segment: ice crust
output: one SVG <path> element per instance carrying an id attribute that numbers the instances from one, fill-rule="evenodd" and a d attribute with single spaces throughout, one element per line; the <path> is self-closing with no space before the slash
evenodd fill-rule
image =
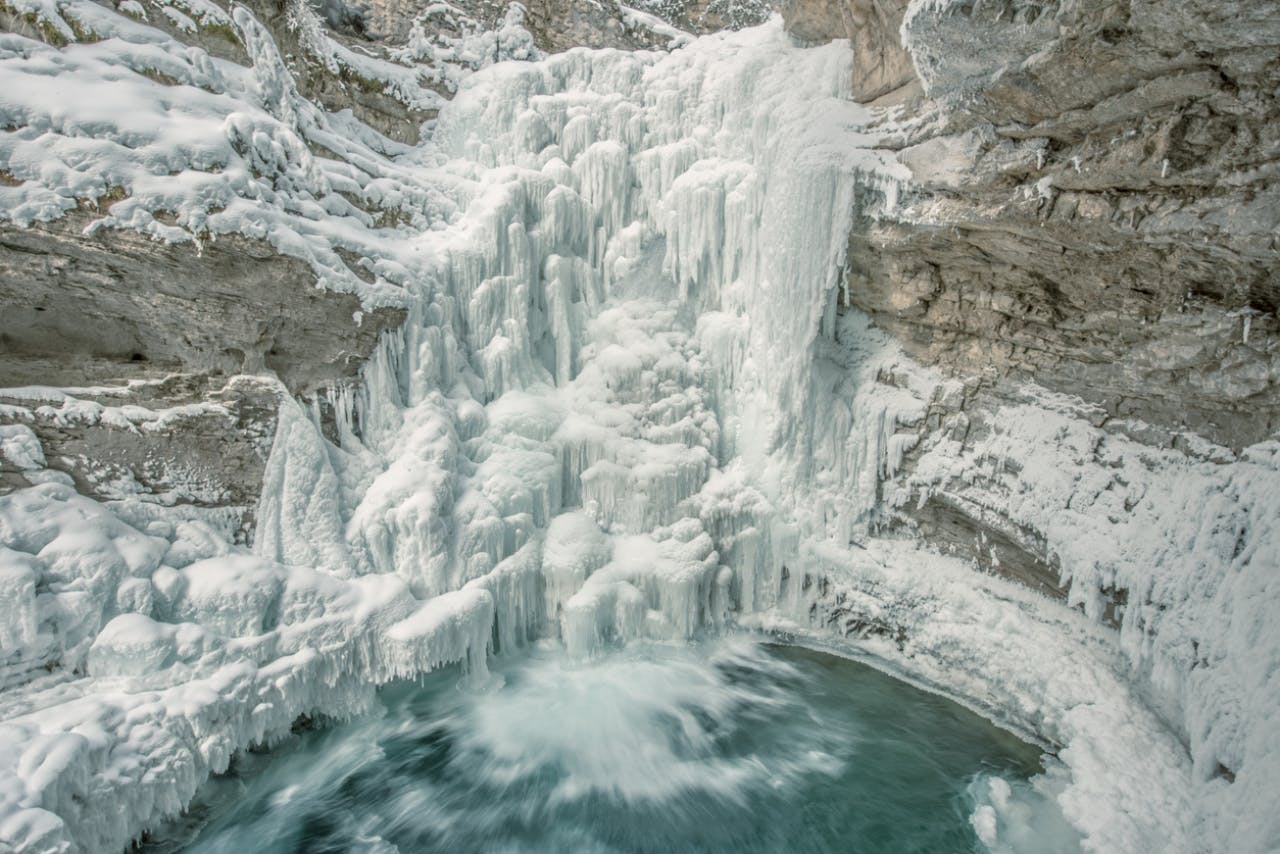
<path id="1" fill-rule="evenodd" d="M 874 116 L 848 100 L 849 46 L 795 47 L 776 20 L 755 30 L 699 38 L 668 54 L 576 50 L 534 62 L 489 63 L 527 48 L 514 16 L 459 75 L 428 142 L 412 149 L 302 100 L 268 32 L 246 9 L 182 4 L 194 27 L 207 19 L 236 29 L 253 65 L 218 61 L 137 19 L 82 0 L 21 5 L 74 43 L 60 50 L 12 33 L 0 36 L 2 134 L 0 217 L 25 226 L 123 189 L 91 228 L 134 228 L 168 241 L 202 241 L 238 231 L 311 263 L 322 285 L 409 309 L 404 327 L 385 336 L 357 385 L 282 406 L 250 553 L 205 524 L 127 499 L 106 508 L 53 481 L 0 498 L 0 843 L 22 851 L 117 850 L 184 804 L 236 751 L 284 733 L 300 714 L 346 717 L 366 709 L 375 685 L 461 660 L 482 686 L 487 656 L 551 635 L 582 657 L 634 638 L 679 640 L 733 625 L 771 630 L 863 655 L 1059 749 L 1043 781 L 1090 851 L 1264 850 L 1280 836 L 1269 798 L 1280 770 L 1280 637 L 1268 616 L 1280 536 L 1280 456 L 1271 442 L 1242 453 L 1155 451 L 1092 428 L 1086 412 L 1032 387 L 980 447 L 964 450 L 933 434 L 909 475 L 899 472 L 931 404 L 957 393 L 957 384 L 909 362 L 857 312 L 836 313 L 851 218 L 893 209 L 909 173 L 863 129 Z M 1084 615 L 911 543 L 874 536 L 885 509 L 956 485 L 1049 537 Z M 1026 829 L 1016 801 L 993 782 L 973 821 L 993 851 Z M 38 473 L 46 465 L 34 433 L 0 427 L 0 450 L 14 467 Z M 398 66 L 371 70 L 419 105 L 412 62 L 436 50 L 415 36 Z M 1099 626 L 1098 589 L 1131 591 L 1120 634 Z M 125 417 L 143 429 L 155 413 L 81 412 L 72 398 L 68 418 Z M 367 283 L 335 251 L 358 255 Z M 142 75 L 150 69 L 179 82 L 174 89 Z"/>

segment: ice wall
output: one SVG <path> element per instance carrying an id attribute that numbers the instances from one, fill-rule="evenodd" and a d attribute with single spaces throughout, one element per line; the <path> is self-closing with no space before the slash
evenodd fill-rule
<path id="1" fill-rule="evenodd" d="M 175 510 L 127 500 L 109 511 L 54 482 L 0 501 L 6 577 L 14 582 L 6 605 L 4 763 L 13 771 L 0 794 L 0 838 L 19 849 L 111 850 L 181 806 L 204 777 L 223 768 L 234 751 L 283 731 L 299 713 L 346 715 L 362 709 L 372 685 L 462 659 L 482 681 L 486 648 L 502 652 L 550 631 L 583 655 L 635 636 L 683 638 L 775 598 L 780 545 L 749 522 L 769 507 L 763 499 L 714 523 L 744 557 L 745 575 L 726 567 L 701 516 L 703 485 L 734 456 L 749 451 L 760 462 L 791 446 L 810 396 L 808 368 L 856 199 L 888 196 L 900 176 L 887 158 L 850 145 L 865 114 L 844 99 L 848 61 L 839 46 L 806 52 L 790 45 L 777 25 L 669 55 L 577 51 L 537 64 L 495 66 L 467 82 L 440 119 L 433 144 L 413 151 L 302 100 L 270 35 L 246 9 L 204 16 L 239 33 L 253 66 L 217 62 L 135 19 L 76 0 L 30 12 L 90 38 L 63 51 L 8 33 L 0 60 L 15 92 L 1 105 L 15 122 L 50 134 L 38 148 L 24 134 L 5 140 L 4 156 L 19 184 L 0 188 L 6 218 L 25 224 L 51 218 L 117 184 L 125 193 L 92 228 L 139 228 L 162 240 L 199 242 L 231 230 L 262 238 L 314 265 L 323 284 L 408 308 L 406 325 L 385 338 L 359 383 L 302 406 L 284 401 L 266 473 L 254 556 Z M 96 109 L 93 95 L 57 109 L 31 59 L 86 82 L 119 77 L 111 111 Z M 27 435 L 8 430 L 4 453 L 37 477 L 43 466 Z M 204 94 L 175 102 L 154 79 L 157 71 Z M 382 227 L 368 210 L 398 212 L 400 226 Z M 361 258 L 359 276 L 336 248 Z"/>
<path id="2" fill-rule="evenodd" d="M 373 460 L 372 467 L 345 467 L 349 506 L 327 501 L 333 530 L 344 530 L 357 572 L 399 574 L 419 596 L 433 596 L 486 576 L 534 539 L 564 507 L 579 507 L 607 534 L 633 537 L 627 550 L 652 551 L 647 560 L 621 558 L 586 580 L 581 594 L 560 601 L 574 645 L 638 633 L 687 636 L 730 607 L 729 588 L 745 589 L 753 607 L 769 605 L 779 570 L 775 546 L 750 516 L 716 521 L 715 538 L 732 540 L 752 567 L 735 580 L 721 576 L 716 546 L 698 515 L 704 483 L 732 462 L 756 468 L 779 496 L 812 469 L 815 348 L 838 287 L 851 217 L 892 205 L 902 169 L 860 134 L 866 111 L 846 100 L 847 58 L 840 49 L 798 50 L 775 28 L 709 41 L 669 55 L 573 51 L 540 63 L 497 66 L 467 79 L 440 118 L 434 138 L 463 213 L 439 232 L 422 234 L 414 250 L 434 255 L 435 267 L 407 288 L 414 302 L 409 321 L 376 355 L 354 406 L 342 407 L 341 455 Z M 299 537 L 291 553 L 273 527 L 286 507 L 305 506 L 298 522 L 310 526 L 318 476 L 297 478 L 300 491 L 267 490 L 262 516 L 273 524 L 258 546 L 275 557 L 314 564 L 315 536 Z M 848 466 L 836 488 L 883 466 L 879 445 Z M 279 456 L 299 453 L 291 443 L 277 443 Z"/>

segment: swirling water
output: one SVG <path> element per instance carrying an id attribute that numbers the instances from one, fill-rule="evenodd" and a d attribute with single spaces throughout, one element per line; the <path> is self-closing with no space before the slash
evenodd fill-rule
<path id="1" fill-rule="evenodd" d="M 395 684 L 380 692 L 381 715 L 301 733 L 269 751 L 240 756 L 231 772 L 208 785 L 187 816 L 158 832 L 147 849 L 201 852 L 705 852 L 848 851 L 865 852 L 1069 851 L 1074 843 L 1045 794 L 1026 782 L 1042 770 L 1040 751 L 946 699 L 914 688 L 861 664 L 813 651 L 737 638 L 684 646 L 636 645 L 588 663 L 570 661 L 555 645 L 543 645 L 495 670 L 497 684 L 482 692 L 465 689 L 457 671 L 442 671 L 417 684 Z"/>

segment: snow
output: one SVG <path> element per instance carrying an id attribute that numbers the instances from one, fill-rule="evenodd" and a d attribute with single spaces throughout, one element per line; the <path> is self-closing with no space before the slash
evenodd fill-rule
<path id="1" fill-rule="evenodd" d="M 1149 687 L 1155 706 L 1191 746 L 1193 772 L 1208 813 L 1238 809 L 1256 817 L 1251 822 L 1213 827 L 1232 850 L 1262 850 L 1280 831 L 1280 825 L 1262 809 L 1280 772 L 1274 713 L 1280 698 L 1274 679 L 1280 651 L 1270 617 L 1280 510 L 1280 445 L 1271 440 L 1246 449 L 1233 462 L 1227 449 L 1200 449 L 1209 459 L 1143 445 L 1095 426 L 1070 409 L 1071 402 L 1030 387 L 1026 403 L 1009 405 L 995 413 L 993 432 L 967 452 L 941 443 L 927 452 L 898 500 L 910 500 L 955 477 L 972 482 L 957 493 L 976 504 L 999 505 L 1012 521 L 1046 532 L 1046 547 L 1072 582 L 1072 598 L 1086 613 L 1100 618 L 1104 604 L 1099 590 L 1128 590 L 1119 642 L 1133 669 Z M 1231 770 L 1236 779 L 1230 786 L 1218 776 L 1219 766 Z M 1016 473 L 1005 461 L 1018 460 Z"/>
<path id="2" fill-rule="evenodd" d="M 627 5 L 619 4 L 623 22 L 629 27 L 646 30 L 667 39 L 668 50 L 686 46 L 692 40 L 688 34 L 669 24 L 657 15 Z"/>
<path id="3" fill-rule="evenodd" d="M 13 773 L 0 789 L 6 843 L 21 848 L 37 826 L 45 838 L 89 850 L 120 848 L 142 828 L 178 811 L 208 774 L 223 770 L 233 751 L 286 729 L 302 712 L 347 716 L 365 709 L 373 684 L 467 658 L 480 674 L 494 610 L 492 596 L 481 590 L 460 591 L 420 604 L 394 579 L 372 578 L 348 582 L 308 568 L 282 566 L 245 553 L 208 557 L 178 570 L 160 563 L 166 542 L 129 528 L 92 501 L 63 486 L 37 486 L 0 499 L 3 575 L 16 584 L 6 586 L 5 685 L 28 685 L 5 696 L 0 749 Z M 150 596 L 111 596 L 104 589 L 128 590 L 131 581 L 148 587 Z M 30 675 L 50 664 L 60 679 Z M 126 609 L 140 603 L 148 613 Z"/>
<path id="4" fill-rule="evenodd" d="M 22 424 L 0 425 L 0 457 L 18 469 L 25 471 L 39 470 L 45 467 L 45 460 L 42 447 L 37 436 L 30 428 Z"/>
<path id="5" fill-rule="evenodd" d="M 1280 832 L 1267 800 L 1280 764 L 1277 634 L 1268 618 L 1280 515 L 1280 448 L 1156 450 L 1094 427 L 1080 405 L 1036 389 L 992 415 L 993 430 L 967 447 L 927 419 L 964 393 L 959 383 L 913 364 L 860 314 L 836 312 L 851 221 L 892 211 L 912 174 L 865 128 L 880 116 L 850 101 L 848 44 L 797 48 L 774 21 L 754 30 L 704 37 L 671 52 L 582 51 L 536 58 L 514 5 L 499 31 L 428 40 L 422 27 L 390 61 L 361 56 L 331 41 L 295 3 L 289 12 L 313 55 L 376 80 L 408 105 L 442 109 L 426 143 L 406 147 L 302 99 L 270 34 L 246 8 L 163 7 L 234 28 L 252 63 L 243 68 L 86 0 L 41 5 L 55 29 L 71 20 L 101 38 L 56 49 L 14 34 L 0 35 L 1 114 L 0 165 L 18 184 L 0 186 L 0 217 L 23 227 L 103 199 L 93 230 L 124 227 L 195 247 L 229 232 L 262 239 L 311 265 L 319 285 L 408 310 L 404 327 L 383 336 L 359 383 L 281 406 L 251 549 L 232 545 L 212 524 L 125 496 L 108 508 L 51 481 L 0 498 L 0 842 L 25 850 L 116 850 L 185 803 L 237 750 L 269 741 L 302 714 L 346 717 L 366 710 L 376 684 L 465 660 L 474 686 L 486 685 L 487 658 L 549 635 L 583 658 L 636 638 L 677 641 L 724 627 L 757 628 L 870 659 L 1058 750 L 1059 762 L 1038 779 L 1089 851 L 1263 850 Z M 912 543 L 878 535 L 887 511 L 943 489 L 1043 532 L 1083 614 Z M 19 393 L 67 424 L 104 422 L 141 431 L 181 414 L 108 406 L 61 391 Z M 975 803 L 974 826 L 992 851 L 1016 845 L 1039 823 L 992 780 Z M 49 475 L 38 438 L 22 424 L 0 428 L 4 460 L 32 483 Z M 1103 588 L 1131 592 L 1120 633 L 1101 627 Z M 420 84 L 433 74 L 457 92 L 448 104 Z M 354 252 L 375 282 L 360 279 L 334 250 Z"/>
<path id="6" fill-rule="evenodd" d="M 226 407 L 213 402 L 199 402 L 156 410 L 137 405 L 112 406 L 71 395 L 109 394 L 118 389 L 55 389 L 44 387 L 16 387 L 3 389 L 6 398 L 36 402 L 48 400 L 57 403 L 56 407 L 50 404 L 31 408 L 9 405 L 9 411 L 26 421 L 37 415 L 60 428 L 101 425 L 136 433 L 166 431 L 186 420 L 208 415 L 230 419 L 234 417 Z M 44 458 L 38 440 L 28 427 L 16 424 L 0 427 L 0 440 L 5 441 L 6 455 L 25 453 L 34 464 L 22 465 L 16 456 L 10 460 L 21 468 L 44 468 Z M 18 450 L 24 442 L 26 451 Z"/>
<path id="7" fill-rule="evenodd" d="M 281 562 L 318 567 L 340 575 L 348 572 L 350 559 L 341 530 L 332 524 L 341 498 L 339 484 L 324 441 L 303 409 L 283 389 L 269 464 L 264 474 L 262 492 L 267 498 L 260 502 L 255 528 L 258 553 Z"/>

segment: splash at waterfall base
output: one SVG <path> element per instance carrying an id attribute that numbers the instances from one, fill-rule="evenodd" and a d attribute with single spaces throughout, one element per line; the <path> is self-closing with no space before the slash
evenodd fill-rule
<path id="1" fill-rule="evenodd" d="M 299 98 L 268 39 L 254 57 L 258 81 L 240 95 L 276 108 L 261 142 L 263 169 L 278 168 L 274 197 L 259 197 L 294 253 L 323 267 L 337 241 L 368 258 L 377 282 L 363 296 L 402 303 L 408 321 L 384 339 L 357 383 L 301 404 L 285 396 L 264 482 L 253 553 L 229 545 L 198 520 L 173 519 L 138 502 L 106 507 L 52 481 L 0 499 L 0 569 L 6 579 L 4 700 L 0 755 L 0 839 L 20 850 L 114 850 L 175 813 L 239 750 L 274 739 L 303 714 L 348 718 L 372 709 L 375 686 L 462 660 L 483 685 L 489 659 L 550 637 L 579 659 L 640 639 L 679 642 L 723 631 L 754 630 L 831 647 L 950 696 L 1057 753 L 1049 768 L 1060 809 L 1090 851 L 1197 851 L 1210 839 L 1275 837 L 1266 781 L 1278 764 L 1272 688 L 1252 672 L 1280 659 L 1256 567 L 1209 583 L 1212 572 L 1276 543 L 1276 445 L 1257 445 L 1230 467 L 1149 458 L 1114 441 L 1107 451 L 1147 496 L 1186 495 L 1183 506 L 1152 505 L 1148 535 L 1120 528 L 1104 506 L 1064 518 L 1058 529 L 1077 611 L 908 540 L 876 536 L 886 505 L 916 500 L 945 469 L 983 468 L 1019 442 L 1026 462 L 1011 491 L 1026 514 L 1057 512 L 1037 498 L 1094 476 L 1098 437 L 1060 401 L 1005 418 L 1006 429 L 971 459 L 931 445 L 909 483 L 895 478 L 927 412 L 959 394 L 958 383 L 910 362 L 858 312 L 841 310 L 846 241 L 855 218 L 882 215 L 906 203 L 908 172 L 876 144 L 875 123 L 893 119 L 850 102 L 848 45 L 798 48 L 774 22 L 752 31 L 706 37 L 670 54 L 575 50 L 534 63 L 502 63 L 469 76 L 441 113 L 430 143 L 390 155 L 361 149 L 367 134 L 290 104 Z M 322 228 L 306 217 L 326 193 L 362 181 L 382 194 L 430 195 L 434 212 L 418 229 L 381 229 L 337 216 Z M 1179 541 L 1187 557 L 1170 555 L 1165 535 L 1193 521 L 1204 496 L 1230 494 L 1245 546 L 1223 563 L 1216 531 Z M 1119 636 L 1101 625 L 1100 587 L 1121 582 L 1137 592 Z M 278 142 L 324 134 L 360 168 Z M 4 441 L 40 470 L 39 447 L 16 429 Z M 988 845 L 999 851 L 1003 817 L 990 805 Z M 1191 643 L 1214 667 L 1180 669 Z M 81 668 L 43 674 L 52 658 Z M 1234 783 L 1215 773 L 1224 759 L 1236 770 Z"/>
<path id="2" fill-rule="evenodd" d="M 960 707 L 853 662 L 794 646 L 766 646 L 735 636 L 681 644 L 637 642 L 587 661 L 574 660 L 552 640 L 492 663 L 501 691 L 458 691 L 456 668 L 381 690 L 377 712 L 345 725 L 305 731 L 267 752 L 238 755 L 231 771 L 204 787 L 186 815 L 155 832 L 142 854 L 235 852 L 248 847 L 266 854 L 302 850 L 591 852 L 658 852 L 695 850 L 709 854 L 840 851 L 886 854 L 908 850 L 978 851 L 984 837 L 998 850 L 1061 854 L 1080 850 L 1054 808 L 1051 785 L 1043 792 L 1025 778 L 1040 771 L 1039 751 Z"/>

